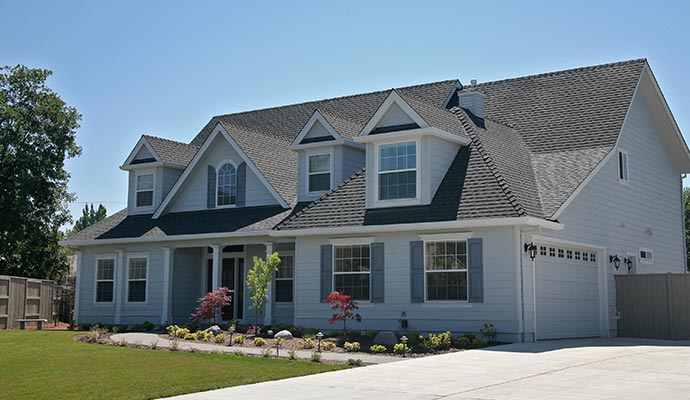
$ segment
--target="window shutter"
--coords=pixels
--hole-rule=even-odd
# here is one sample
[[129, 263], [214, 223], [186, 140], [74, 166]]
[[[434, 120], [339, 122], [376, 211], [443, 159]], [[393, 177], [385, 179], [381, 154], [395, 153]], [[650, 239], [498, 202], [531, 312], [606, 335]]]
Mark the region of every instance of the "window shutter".
[[242, 162], [238, 167], [237, 172], [237, 195], [236, 206], [244, 206], [246, 203], [246, 163]]
[[333, 253], [333, 248], [331, 244], [321, 245], [321, 301], [325, 300], [328, 295], [333, 291], [332, 281], [333, 281], [332, 273]]
[[216, 172], [214, 167], [208, 165], [207, 188], [207, 208], [215, 208], [216, 198], [215, 200], [216, 190]]
[[384, 268], [384, 243], [380, 242], [371, 244], [371, 303], [384, 303], [384, 275], [385, 277]]
[[424, 303], [424, 243], [423, 241], [412, 241], [410, 244], [410, 269], [411, 277], [410, 281], [411, 285], [411, 303]]
[[483, 247], [481, 238], [470, 238], [468, 241], [468, 258], [469, 302], [483, 302]]

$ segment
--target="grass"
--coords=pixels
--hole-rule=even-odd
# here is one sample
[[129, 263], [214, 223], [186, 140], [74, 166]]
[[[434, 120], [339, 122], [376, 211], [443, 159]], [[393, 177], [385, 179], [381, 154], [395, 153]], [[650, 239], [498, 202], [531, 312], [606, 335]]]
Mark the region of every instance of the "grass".
[[83, 343], [72, 341], [73, 332], [25, 331], [0, 331], [0, 382], [3, 382], [0, 399], [52, 398], [144, 399], [163, 397], [317, 373], [347, 368], [340, 365], [329, 365], [307, 362], [257, 358], [247, 356], [144, 350]]

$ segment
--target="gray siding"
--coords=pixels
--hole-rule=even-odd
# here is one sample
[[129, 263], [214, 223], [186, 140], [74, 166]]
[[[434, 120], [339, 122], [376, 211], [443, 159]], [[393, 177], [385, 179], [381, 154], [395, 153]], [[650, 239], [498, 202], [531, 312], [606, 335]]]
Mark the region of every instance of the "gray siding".
[[177, 249], [174, 254], [173, 281], [173, 298], [172, 305], [173, 323], [178, 324], [182, 324], [186, 323], [196, 307], [198, 298], [204, 294], [205, 286], [202, 279], [204, 276], [203, 272], [205, 248], [188, 248], [184, 249]]
[[328, 153], [332, 153], [332, 164], [333, 168], [332, 173], [332, 188], [336, 187], [345, 180], [364, 167], [365, 163], [364, 149], [360, 149], [348, 146], [340, 145], [336, 146], [325, 146], [321, 148], [314, 148], [298, 151], [298, 201], [312, 201], [317, 199], [324, 193], [308, 194], [308, 181], [307, 158], [309, 154]]
[[433, 198], [441, 182], [445, 176], [459, 149], [460, 145], [435, 137], [426, 137], [423, 142], [424, 150], [423, 160], [425, 161], [423, 165], [426, 167], [426, 174], [428, 185], [425, 189], [429, 196], [426, 202], [430, 202]]

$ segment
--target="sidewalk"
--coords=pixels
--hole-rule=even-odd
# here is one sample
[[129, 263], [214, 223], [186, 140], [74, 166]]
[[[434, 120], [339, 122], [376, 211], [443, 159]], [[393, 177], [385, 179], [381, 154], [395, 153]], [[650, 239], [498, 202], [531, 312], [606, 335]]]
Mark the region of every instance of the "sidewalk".
[[[213, 351], [231, 354], [235, 353], [239, 353], [255, 355], [261, 355], [264, 348], [220, 345], [183, 340], [179, 340], [179, 350], [184, 351], [194, 350], [209, 352]], [[379, 355], [374, 355], [366, 353], [343, 353], [327, 352], [325, 351], [321, 353], [321, 361], [334, 361], [343, 363], [347, 363], [348, 359], [359, 359], [365, 364], [379, 364], [405, 360], [397, 356]], [[150, 346], [153, 341], [156, 341], [157, 347], [164, 348], [170, 348], [170, 340], [159, 337], [158, 334], [150, 333], [123, 333], [110, 336], [113, 342], [118, 343], [123, 339], [129, 344], [140, 344], [144, 346]], [[299, 360], [311, 360], [313, 350], [296, 350], [296, 355]], [[280, 349], [280, 353], [281, 357], [288, 357], [288, 349]], [[275, 355], [275, 348], [271, 348], [273, 357]]]

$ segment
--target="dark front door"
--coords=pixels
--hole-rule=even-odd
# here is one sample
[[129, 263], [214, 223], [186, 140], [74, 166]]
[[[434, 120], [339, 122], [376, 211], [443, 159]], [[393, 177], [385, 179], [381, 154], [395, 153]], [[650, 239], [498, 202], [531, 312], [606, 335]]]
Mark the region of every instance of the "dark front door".
[[[220, 287], [226, 287], [231, 290], [232, 304], [221, 309], [222, 321], [229, 321], [242, 318], [243, 314], [244, 268], [244, 258], [240, 257], [222, 258], [222, 269]], [[213, 261], [209, 259], [207, 265], [207, 292], [213, 291], [212, 283], [213, 277]]]

